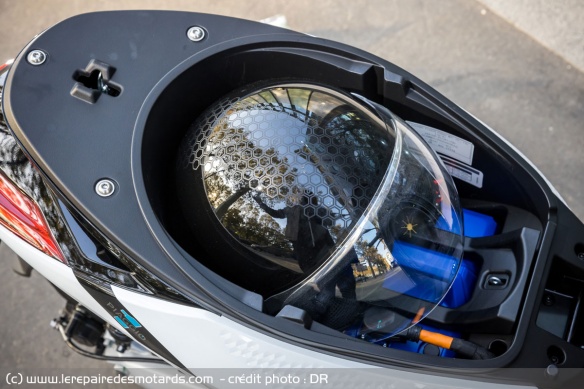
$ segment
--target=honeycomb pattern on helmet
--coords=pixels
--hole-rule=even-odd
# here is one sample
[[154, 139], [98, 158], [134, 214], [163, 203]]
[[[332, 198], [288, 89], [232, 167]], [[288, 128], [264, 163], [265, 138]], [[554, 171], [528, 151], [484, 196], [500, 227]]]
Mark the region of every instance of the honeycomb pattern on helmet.
[[386, 137], [387, 133], [363, 113], [350, 106], [349, 102], [321, 91], [309, 91], [312, 97], [299, 104], [290, 97], [305, 92], [305, 89], [276, 87], [258, 92], [243, 98], [226, 98], [213, 105], [194, 124], [186, 143], [181, 161], [182, 167], [202, 171], [205, 182], [209, 185], [208, 177], [221, 178], [224, 196], [208, 192], [209, 200], [216, 209], [220, 197], [224, 200], [231, 194], [239, 191], [247, 196], [260, 196], [266, 203], [277, 204], [281, 207], [302, 204], [305, 217], [318, 217], [325, 226], [347, 227], [361, 215], [371, 200], [390, 162], [393, 145]]

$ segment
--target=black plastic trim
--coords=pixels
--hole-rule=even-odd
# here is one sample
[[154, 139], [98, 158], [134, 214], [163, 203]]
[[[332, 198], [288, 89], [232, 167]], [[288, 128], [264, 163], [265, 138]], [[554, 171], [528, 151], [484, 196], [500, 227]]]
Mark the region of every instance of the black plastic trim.
[[[9, 126], [32, 158], [60, 193], [97, 229], [132, 259], [193, 301], [245, 325], [289, 343], [367, 363], [424, 368], [430, 373], [441, 371], [452, 375], [458, 369], [472, 375], [473, 369], [509, 366], [542, 366], [540, 349], [531, 346], [533, 336], [541, 335], [535, 327], [535, 312], [552, 259], [557, 253], [568, 259], [561, 246], [566, 238], [556, 234], [556, 228], [581, 228], [581, 224], [563, 204], [543, 177], [517, 152], [488, 128], [415, 77], [382, 59], [348, 46], [256, 23], [210, 15], [170, 12], [139, 11], [89, 14], [69, 19], [38, 36], [16, 60], [8, 77], [3, 104]], [[244, 54], [249, 59], [279, 55], [302, 58], [312, 64], [327, 65], [316, 69], [336, 68], [339, 73], [311, 72], [306, 68], [299, 68], [293, 77], [326, 79], [336, 87], [358, 92], [386, 106], [403, 118], [440, 128], [480, 144], [475, 155], [478, 165], [490, 177], [482, 191], [458, 181], [459, 190], [471, 198], [488, 199], [522, 208], [535, 215], [543, 227], [539, 246], [529, 270], [530, 279], [520, 307], [520, 319], [514, 328], [516, 336], [508, 351], [501, 356], [487, 361], [466, 361], [442, 359], [382, 348], [362, 342], [306, 329], [294, 323], [265, 315], [234, 297], [229, 288], [216, 285], [218, 277], [207, 272], [179, 248], [161, 224], [161, 217], [152, 210], [152, 197], [147, 193], [145, 180], [151, 179], [142, 167], [143, 130], [160, 97], [176, 78], [214, 55], [224, 55], [228, 60]], [[124, 86], [123, 94], [111, 99], [101, 98], [92, 105], [69, 96], [72, 84], [71, 74], [92, 59], [110, 62], [116, 68], [115, 81]], [[108, 199], [99, 198], [93, 191], [95, 180], [106, 176], [119, 183], [119, 189]], [[224, 80], [208, 80], [224, 88], [258, 77], [258, 67], [232, 74]], [[50, 54], [46, 64], [35, 68], [26, 63], [25, 56], [32, 48], [41, 48]], [[186, 40], [185, 28], [195, 24], [204, 26], [210, 35], [198, 44]], [[572, 250], [579, 238], [564, 244]], [[176, 110], [190, 108], [178, 100]], [[151, 33], [154, 24], [158, 27], [156, 36]], [[95, 39], [95, 31], [100, 31], [100, 39]], [[569, 354], [578, 355], [571, 348]]]

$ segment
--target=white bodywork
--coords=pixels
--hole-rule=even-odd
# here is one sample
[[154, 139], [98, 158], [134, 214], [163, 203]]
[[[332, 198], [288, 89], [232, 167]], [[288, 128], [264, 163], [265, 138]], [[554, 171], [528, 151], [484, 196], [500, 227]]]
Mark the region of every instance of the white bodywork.
[[[442, 377], [395, 369], [381, 369], [306, 349], [275, 339], [208, 311], [169, 302], [113, 286], [114, 295], [164, 347], [194, 374], [200, 377], [207, 373], [214, 375], [213, 387], [234, 387], [223, 374], [229, 374], [237, 369], [274, 374], [296, 368], [300, 377], [313, 371], [328, 372], [330, 384], [336, 388], [354, 388], [366, 382], [382, 383], [384, 387], [405, 388], [514, 388], [521, 388], [514, 385], [502, 385]], [[126, 333], [119, 325], [78, 282], [71, 268], [48, 256], [0, 226], [0, 237], [12, 250], [52, 283], [106, 321]], [[156, 367], [143, 364], [127, 363], [125, 367], [131, 373], [138, 370], [140, 375], [155, 371]], [[242, 375], [242, 370], [237, 370], [238, 374]]]

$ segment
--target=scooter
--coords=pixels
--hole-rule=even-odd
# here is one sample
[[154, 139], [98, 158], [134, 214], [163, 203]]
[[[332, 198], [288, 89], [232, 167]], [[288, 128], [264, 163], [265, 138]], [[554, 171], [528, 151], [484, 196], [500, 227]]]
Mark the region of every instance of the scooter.
[[376, 385], [454, 387], [580, 387], [584, 360], [584, 243], [584, 227], [553, 187], [523, 155], [491, 129], [408, 72], [376, 56], [348, 46], [269, 25], [220, 16], [179, 12], [123, 11], [81, 15], [67, 20], [38, 35], [11, 64], [0, 66], [2, 113], [0, 117], [0, 239], [20, 257], [16, 271], [27, 276], [35, 268], [66, 299], [66, 306], [52, 324], [70, 348], [86, 356], [110, 361], [137, 383], [148, 384], [147, 376], [156, 373], [166, 382], [208, 387], [251, 386]]

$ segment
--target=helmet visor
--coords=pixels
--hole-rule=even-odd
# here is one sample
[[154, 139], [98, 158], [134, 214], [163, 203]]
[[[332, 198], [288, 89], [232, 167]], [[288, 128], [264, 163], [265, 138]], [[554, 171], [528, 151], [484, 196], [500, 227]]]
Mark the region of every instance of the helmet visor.
[[[288, 303], [305, 309], [316, 319], [340, 330], [359, 322], [363, 331], [390, 336], [421, 320], [442, 300], [456, 276], [461, 259], [463, 243], [461, 211], [454, 183], [435, 154], [408, 125], [385, 108], [358, 96], [350, 96], [319, 86], [303, 84], [284, 84], [254, 91], [241, 97], [223, 100], [207, 112], [188, 141], [182, 164], [202, 174], [207, 200], [218, 221], [228, 233], [246, 252], [246, 258], [261, 268], [285, 268], [295, 276], [283, 280], [281, 290], [266, 297], [266, 307], [277, 310]], [[245, 272], [254, 272], [254, 266], [241, 266], [238, 274], [245, 278]]]

